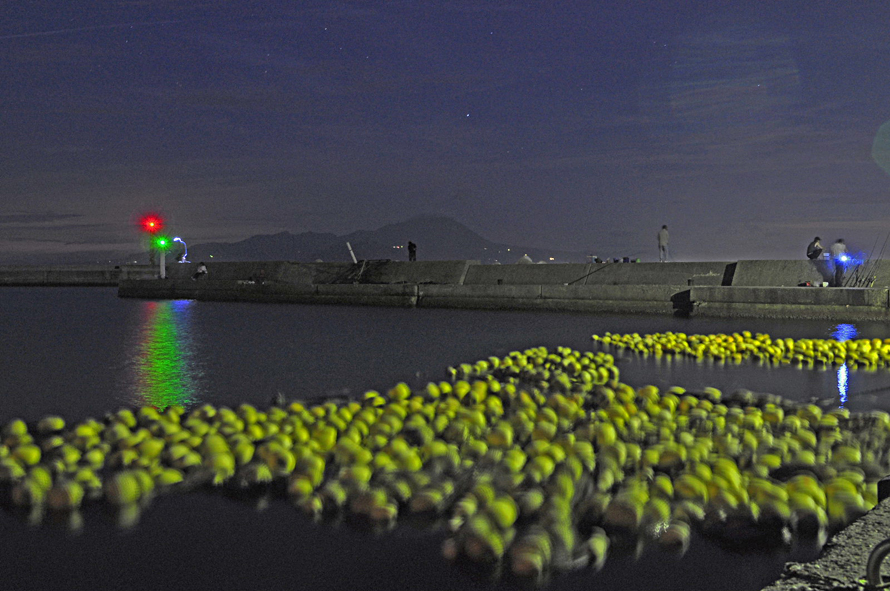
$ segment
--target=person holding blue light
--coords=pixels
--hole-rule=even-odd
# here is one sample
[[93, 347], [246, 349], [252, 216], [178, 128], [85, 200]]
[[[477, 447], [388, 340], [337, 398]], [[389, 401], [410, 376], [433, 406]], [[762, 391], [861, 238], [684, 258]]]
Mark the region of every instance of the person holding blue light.
[[842, 238], [839, 238], [830, 248], [830, 253], [831, 259], [834, 265], [834, 287], [843, 287], [843, 279], [845, 268], [848, 262], [849, 258], [847, 254], [847, 248]]

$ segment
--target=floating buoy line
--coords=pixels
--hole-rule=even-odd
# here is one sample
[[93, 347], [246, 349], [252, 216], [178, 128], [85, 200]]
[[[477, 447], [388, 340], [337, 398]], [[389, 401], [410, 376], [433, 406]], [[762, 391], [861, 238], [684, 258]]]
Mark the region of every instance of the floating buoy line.
[[[198, 490], [265, 491], [281, 495], [314, 520], [343, 519], [384, 531], [413, 516], [448, 535], [441, 549], [446, 560], [474, 562], [509, 576], [541, 582], [552, 572], [580, 568], [601, 569], [611, 550], [651, 544], [672, 552], [684, 553], [695, 531], [724, 543], [817, 541], [864, 514], [877, 503], [877, 481], [890, 471], [890, 415], [879, 411], [855, 414], [742, 390], [726, 395], [714, 388], [691, 391], [624, 384], [612, 354], [538, 347], [450, 367], [445, 380], [414, 389], [401, 382], [386, 392], [368, 391], [359, 401], [288, 402], [262, 409], [246, 403], [232, 409], [213, 405], [127, 408], [76, 423], [57, 415], [31, 422], [13, 418], [3, 425], [0, 447], [0, 490], [4, 503], [37, 521], [49, 511], [80, 525], [80, 508], [94, 503], [115, 506], [124, 524], [133, 522], [155, 496]], [[617, 346], [699, 356], [701, 350], [742, 354], [749, 339], [761, 344], [758, 355], [785, 359], [807, 349], [796, 342], [741, 335], [742, 339], [652, 336], [630, 338], [608, 334], [598, 341]], [[885, 350], [871, 342], [871, 349], [856, 345], [855, 353], [870, 361]], [[855, 349], [842, 346], [848, 362]]]
[[622, 334], [607, 332], [602, 335], [593, 335], [593, 340], [603, 346], [645, 355], [686, 357], [701, 360], [740, 363], [753, 361], [766, 364], [781, 365], [795, 364], [804, 367], [827, 367], [845, 365], [851, 369], [862, 368], [868, 370], [890, 367], [890, 339], [851, 339], [847, 340], [771, 338], [769, 334], [744, 332], [729, 334], [687, 334], [680, 332], [645, 334], [634, 333]]

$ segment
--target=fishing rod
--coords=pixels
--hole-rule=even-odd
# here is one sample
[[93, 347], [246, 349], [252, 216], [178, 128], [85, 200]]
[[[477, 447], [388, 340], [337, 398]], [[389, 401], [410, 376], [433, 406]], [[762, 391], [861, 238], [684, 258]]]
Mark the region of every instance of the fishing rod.
[[871, 264], [872, 256], [876, 248], [878, 238], [876, 238], [872, 248], [870, 251], [868, 256], [863, 263], [855, 268], [848, 279], [844, 283], [844, 287], [862, 287], [861, 284], [865, 282], [866, 278], [861, 277], [866, 274], [864, 270]]
[[878, 237], [876, 239], [869, 256], [863, 264], [856, 267], [847, 281], [845, 281], [845, 286], [850, 287], [871, 287], [876, 279], [876, 271], [878, 263], [882, 258], [888, 242], [890, 239], [890, 233], [888, 233], [876, 260], [873, 256], [877, 243]]
[[869, 272], [871, 276], [871, 285], [876, 278], [876, 274], [874, 271], [877, 269], [878, 261], [883, 259], [883, 255], [890, 239], [890, 232], [888, 232], [887, 236], [886, 236], [880, 252], [879, 252], [877, 260], [871, 261]]
[[588, 277], [593, 274], [602, 270], [609, 266], [616, 264], [617, 263], [609, 262], [608, 261], [603, 264], [597, 268], [581, 277], [565, 284], [567, 285], [571, 285]]

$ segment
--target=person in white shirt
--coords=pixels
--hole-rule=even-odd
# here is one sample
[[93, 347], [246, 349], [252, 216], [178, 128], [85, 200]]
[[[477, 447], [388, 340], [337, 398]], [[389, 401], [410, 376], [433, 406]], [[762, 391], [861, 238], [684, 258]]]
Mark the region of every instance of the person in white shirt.
[[667, 225], [663, 225], [657, 236], [659, 252], [659, 258], [660, 262], [667, 262], [669, 253], [668, 245], [669, 237]]
[[834, 265], [834, 287], [843, 287], [843, 278], [845, 269], [848, 262], [847, 249], [843, 239], [839, 238], [830, 248], [830, 253], [831, 259]]

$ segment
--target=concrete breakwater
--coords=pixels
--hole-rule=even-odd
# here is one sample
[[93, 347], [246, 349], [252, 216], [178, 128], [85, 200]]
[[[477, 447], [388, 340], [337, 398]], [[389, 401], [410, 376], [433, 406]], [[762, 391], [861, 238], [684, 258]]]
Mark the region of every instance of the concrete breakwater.
[[670, 314], [689, 316], [796, 318], [858, 320], [890, 318], [890, 264], [880, 261], [873, 267], [874, 280], [865, 288], [798, 287], [806, 283], [821, 285], [831, 273], [822, 261], [740, 261], [735, 262], [484, 265], [474, 261], [427, 261], [413, 262], [375, 261], [316, 263], [277, 261], [208, 263], [209, 275], [192, 282], [197, 264], [168, 264], [165, 279], [158, 279], [158, 268], [145, 265], [118, 265], [0, 266], [0, 286], [117, 286], [121, 297], [383, 306], [545, 310], [582, 312]]
[[197, 264], [168, 265], [165, 279], [146, 279], [144, 267], [136, 274], [123, 269], [118, 286], [121, 297], [417, 307], [440, 307], [513, 310], [520, 309], [612, 313], [644, 313], [695, 316], [798, 318], [853, 320], [890, 318], [890, 265], [880, 261], [873, 267], [874, 280], [865, 288], [798, 287], [806, 283], [821, 285], [831, 272], [822, 261], [753, 261], [680, 263], [618, 263], [515, 265], [484, 265], [474, 261], [424, 261], [420, 262], [360, 261], [356, 263], [301, 263], [285, 261], [242, 262], [210, 262], [207, 276], [192, 280]]
[[157, 268], [146, 265], [127, 265], [121, 266], [94, 264], [92, 265], [12, 265], [0, 266], [0, 286], [50, 286], [54, 287], [63, 286], [103, 286], [112, 287], [117, 286], [121, 279], [149, 279], [157, 277]]
[[718, 285], [723, 281], [726, 263], [624, 264], [487, 265], [472, 261], [428, 261], [420, 262], [362, 261], [358, 263], [308, 263], [274, 262], [208, 264], [208, 276], [192, 281], [195, 265], [183, 265], [169, 268], [166, 280], [120, 280], [119, 295], [123, 297], [182, 298], [230, 301], [250, 301], [353, 305], [588, 311], [640, 313], [674, 313], [693, 279]]

